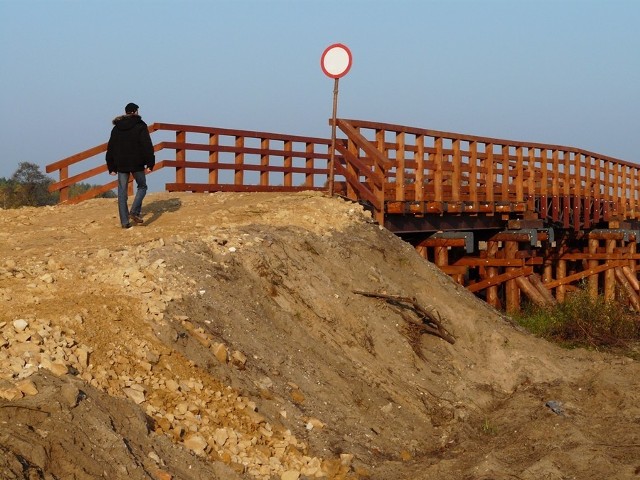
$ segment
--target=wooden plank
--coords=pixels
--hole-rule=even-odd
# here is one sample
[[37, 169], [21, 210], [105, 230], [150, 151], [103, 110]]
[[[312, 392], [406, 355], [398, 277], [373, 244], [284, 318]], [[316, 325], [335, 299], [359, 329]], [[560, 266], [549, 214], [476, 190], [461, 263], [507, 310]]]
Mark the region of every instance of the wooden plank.
[[461, 174], [461, 161], [460, 144], [460, 140], [456, 139], [453, 142], [453, 162], [452, 160], [453, 167], [453, 171], [451, 179], [452, 190], [451, 195], [451, 199], [453, 202], [457, 202], [461, 200], [460, 195], [460, 189], [462, 177]]
[[489, 287], [496, 286], [507, 281], [512, 280], [519, 276], [527, 276], [533, 273], [533, 267], [526, 267], [519, 269], [515, 269], [509, 272], [492, 277], [486, 279], [481, 281], [470, 285], [466, 288], [471, 292], [475, 292], [483, 290]]
[[[195, 161], [186, 161], [164, 160], [163, 167], [187, 168], [200, 169], [234, 170], [238, 169], [240, 165], [233, 163], [225, 163], [221, 162], [215, 163]], [[285, 172], [287, 169], [283, 166], [277, 166], [257, 164], [252, 164], [244, 163], [241, 168], [246, 171], [271, 172]], [[288, 169], [291, 173], [298, 173], [312, 175], [318, 174], [327, 175], [329, 170], [317, 168], [311, 169], [303, 167], [291, 167]], [[158, 170], [157, 164], [153, 171]]]
[[516, 201], [519, 202], [524, 202], [524, 166], [523, 147], [519, 145], [516, 149], [516, 155], [517, 159], [516, 164], [516, 174], [515, 183]]
[[[210, 165], [208, 176], [208, 183], [213, 184], [218, 183], [218, 169], [214, 165], [218, 164], [219, 158], [219, 153], [216, 151], [210, 151], [208, 156], [208, 160]], [[215, 148], [219, 143], [219, 135], [214, 133], [209, 135], [209, 147]], [[262, 172], [261, 176], [266, 174]]]
[[540, 293], [543, 297], [547, 303], [552, 305], [557, 303], [556, 299], [554, 298], [549, 289], [546, 288], [544, 284], [541, 280], [538, 274], [535, 273], [527, 277], [531, 283]]
[[469, 162], [470, 166], [469, 181], [469, 201], [476, 205], [478, 202], [478, 194], [477, 190], [478, 184], [478, 161], [477, 142], [471, 142], [469, 148]]
[[434, 142], [436, 151], [435, 155], [434, 176], [434, 202], [443, 202], [442, 181], [443, 183], [443, 171], [442, 169], [444, 160], [442, 152], [443, 144], [443, 140], [440, 136], [439, 138], [435, 138]]
[[425, 181], [424, 176], [424, 157], [425, 153], [424, 138], [423, 134], [416, 136], [416, 153], [415, 151], [416, 164], [415, 184], [416, 186], [414, 194], [415, 201], [420, 202], [425, 201], [424, 186]]
[[543, 296], [528, 279], [524, 276], [519, 276], [514, 279], [519, 289], [531, 300], [537, 305], [541, 306], [545, 306], [549, 304]]
[[377, 196], [364, 184], [360, 182], [358, 177], [351, 171], [338, 162], [335, 163], [336, 172], [345, 177], [351, 191], [357, 191], [362, 199], [371, 203], [376, 210], [382, 210], [384, 206], [383, 202], [379, 200]]
[[592, 275], [612, 269], [624, 265], [620, 262], [611, 262], [594, 268], [590, 268], [566, 277], [548, 282], [544, 284], [546, 288], [550, 289], [576, 282]]
[[617, 267], [618, 268], [613, 269], [616, 280], [618, 284], [622, 286], [633, 308], [636, 312], [640, 312], [640, 298], [636, 291], [627, 279], [621, 268]]
[[547, 199], [549, 195], [548, 188], [548, 169], [547, 150], [543, 148], [540, 153], [541, 170], [540, 203], [540, 214], [541, 218], [545, 219], [548, 214]]
[[395, 200], [402, 201], [406, 200], [405, 195], [405, 136], [404, 132], [396, 132], [396, 139], [397, 148], [396, 153], [396, 177]]

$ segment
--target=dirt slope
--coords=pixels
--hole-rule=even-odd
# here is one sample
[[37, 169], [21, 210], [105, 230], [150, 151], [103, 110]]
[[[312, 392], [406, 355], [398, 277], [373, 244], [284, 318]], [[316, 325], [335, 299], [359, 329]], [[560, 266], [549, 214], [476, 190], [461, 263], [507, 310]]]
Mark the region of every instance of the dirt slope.
[[[306, 478], [379, 479], [563, 479], [640, 478], [640, 366], [630, 359], [577, 350], [565, 351], [525, 334], [416, 255], [411, 247], [375, 224], [358, 205], [316, 194], [149, 194], [145, 203], [145, 226], [119, 229], [115, 200], [93, 200], [79, 205], [0, 211], [0, 478], [302, 479]], [[414, 297], [419, 305], [436, 311], [457, 341], [452, 345], [435, 336], [421, 334], [406, 320], [411, 313], [383, 300], [355, 294], [356, 290]]]

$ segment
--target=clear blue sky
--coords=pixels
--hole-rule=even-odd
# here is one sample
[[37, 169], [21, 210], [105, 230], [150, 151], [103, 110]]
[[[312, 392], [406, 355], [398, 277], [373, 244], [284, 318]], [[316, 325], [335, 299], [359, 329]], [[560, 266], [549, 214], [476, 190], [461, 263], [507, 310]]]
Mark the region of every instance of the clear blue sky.
[[9, 177], [23, 160], [43, 166], [107, 141], [113, 118], [132, 100], [147, 123], [168, 122], [329, 137], [333, 82], [322, 73], [319, 59], [326, 46], [340, 41], [353, 52], [353, 67], [340, 83], [338, 116], [478, 135], [574, 146], [640, 164], [640, 1], [636, 0], [253, 0], [73, 0], [0, 0], [0, 177]]

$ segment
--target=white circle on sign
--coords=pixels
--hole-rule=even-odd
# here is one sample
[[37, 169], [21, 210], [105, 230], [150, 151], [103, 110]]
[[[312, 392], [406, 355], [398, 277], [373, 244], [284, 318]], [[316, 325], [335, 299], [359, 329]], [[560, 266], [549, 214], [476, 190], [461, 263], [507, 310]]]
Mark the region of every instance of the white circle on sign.
[[326, 48], [321, 57], [321, 66], [323, 71], [328, 77], [336, 79], [346, 75], [350, 69], [352, 64], [352, 56], [350, 50], [345, 45], [337, 43]]

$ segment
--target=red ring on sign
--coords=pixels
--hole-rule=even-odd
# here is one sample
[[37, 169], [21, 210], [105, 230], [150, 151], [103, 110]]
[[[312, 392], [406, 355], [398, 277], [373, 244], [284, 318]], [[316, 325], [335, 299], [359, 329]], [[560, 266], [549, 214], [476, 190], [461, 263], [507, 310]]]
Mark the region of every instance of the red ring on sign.
[[[352, 56], [351, 52], [347, 46], [343, 44], [339, 43], [335, 43], [326, 48], [322, 54], [321, 59], [321, 67], [324, 74], [331, 78], [337, 79], [342, 77], [348, 73], [352, 65]], [[346, 66], [340, 70], [335, 72], [331, 72], [326, 68], [325, 64], [325, 60], [327, 55], [335, 49], [340, 50], [345, 52], [348, 60]]]

